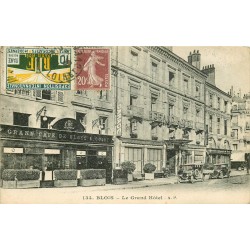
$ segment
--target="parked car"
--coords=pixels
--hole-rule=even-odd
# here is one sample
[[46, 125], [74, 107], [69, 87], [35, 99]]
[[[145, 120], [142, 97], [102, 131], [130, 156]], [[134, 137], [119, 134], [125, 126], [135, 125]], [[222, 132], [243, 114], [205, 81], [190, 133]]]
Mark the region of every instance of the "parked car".
[[212, 173], [210, 173], [209, 177], [210, 179], [217, 178], [223, 179], [225, 177], [229, 178], [230, 176], [231, 170], [228, 164], [222, 163], [224, 164], [216, 164], [212, 165], [214, 166]]
[[204, 181], [203, 169], [204, 165], [203, 164], [199, 164], [191, 163], [193, 164], [188, 164], [180, 165], [177, 172], [180, 184], [182, 182], [189, 182], [193, 183], [196, 181]]

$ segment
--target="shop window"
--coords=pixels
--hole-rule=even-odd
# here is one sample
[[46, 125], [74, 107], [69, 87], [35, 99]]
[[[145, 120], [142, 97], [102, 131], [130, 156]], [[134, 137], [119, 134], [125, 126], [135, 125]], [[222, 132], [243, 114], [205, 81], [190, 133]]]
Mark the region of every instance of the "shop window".
[[170, 71], [169, 74], [169, 85], [172, 86], [174, 85], [175, 78], [175, 74], [174, 73]]
[[124, 158], [125, 161], [129, 161], [134, 163], [136, 167], [135, 171], [142, 171], [142, 166], [143, 152], [141, 148], [135, 148], [125, 147]]
[[157, 79], [158, 71], [158, 67], [157, 63], [153, 62], [151, 64], [151, 75], [154, 80]]
[[137, 68], [138, 66], [138, 53], [137, 53], [133, 51], [131, 51], [131, 65], [133, 68]]
[[108, 122], [108, 118], [106, 117], [99, 117], [99, 134], [107, 134], [108, 130], [108, 126], [107, 128]]
[[29, 126], [29, 118], [30, 114], [23, 113], [13, 112], [13, 125], [24, 126]]
[[148, 153], [147, 158], [147, 162], [150, 163], [151, 163], [156, 166], [156, 170], [161, 170], [162, 162], [162, 150], [160, 149], [148, 149], [147, 151]]

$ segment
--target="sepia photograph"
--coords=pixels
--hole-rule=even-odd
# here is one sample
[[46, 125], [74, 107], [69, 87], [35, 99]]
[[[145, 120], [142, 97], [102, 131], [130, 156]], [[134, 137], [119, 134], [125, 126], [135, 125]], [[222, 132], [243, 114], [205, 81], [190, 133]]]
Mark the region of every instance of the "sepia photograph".
[[1, 153], [0, 178], [1, 190], [0, 203], [28, 204], [46, 203], [82, 204], [86, 203], [165, 204], [221, 204], [228, 203], [245, 204], [250, 202], [250, 86], [249, 82], [250, 54], [250, 47], [204, 46], [189, 47], [179, 46], [64, 46], [15, 46], [2, 46], [0, 52], [1, 78], [0, 121]]

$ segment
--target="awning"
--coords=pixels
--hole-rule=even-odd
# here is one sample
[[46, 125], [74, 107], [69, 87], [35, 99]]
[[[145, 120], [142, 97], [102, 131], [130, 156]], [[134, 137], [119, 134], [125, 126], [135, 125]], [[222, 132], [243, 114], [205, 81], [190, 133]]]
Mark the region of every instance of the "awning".
[[170, 144], [175, 145], [181, 145], [186, 144], [192, 142], [192, 140], [177, 139], [172, 139], [174, 140], [164, 140], [165, 143], [169, 145], [172, 145]]
[[239, 152], [234, 152], [236, 153], [232, 153], [231, 157], [231, 161], [245, 161], [245, 153]]

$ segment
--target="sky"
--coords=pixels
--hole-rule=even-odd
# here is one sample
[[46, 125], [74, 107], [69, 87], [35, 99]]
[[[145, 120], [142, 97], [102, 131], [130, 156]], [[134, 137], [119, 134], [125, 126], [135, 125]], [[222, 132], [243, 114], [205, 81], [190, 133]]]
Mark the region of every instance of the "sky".
[[173, 52], [187, 61], [187, 58], [190, 52], [190, 51], [199, 50], [201, 57], [201, 67], [209, 65], [214, 63], [215, 69], [215, 80], [216, 86], [223, 90], [224, 92], [228, 92], [233, 85], [236, 95], [241, 88], [242, 97], [246, 93], [250, 92], [250, 47], [222, 47], [217, 46], [211, 47], [201, 47], [197, 46], [187, 47], [180, 47], [173, 47]]

